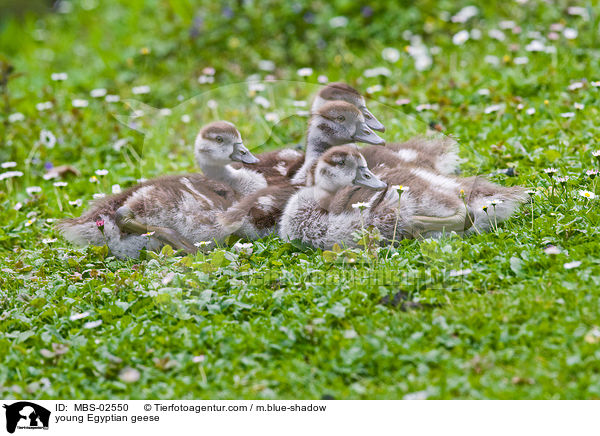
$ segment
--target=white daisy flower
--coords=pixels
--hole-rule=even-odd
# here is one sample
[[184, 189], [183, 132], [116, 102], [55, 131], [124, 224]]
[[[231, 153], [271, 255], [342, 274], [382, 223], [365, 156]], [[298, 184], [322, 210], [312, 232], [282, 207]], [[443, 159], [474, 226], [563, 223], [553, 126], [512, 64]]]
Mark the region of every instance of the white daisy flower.
[[561, 253], [561, 250], [557, 247], [553, 245], [550, 245], [544, 249], [544, 252], [549, 255], [557, 255]]
[[51, 101], [47, 101], [45, 102], [41, 102], [36, 104], [36, 109], [41, 112], [42, 111], [48, 110], [52, 108], [53, 107], [53, 103]]
[[0, 165], [1, 167], [1, 168], [5, 169], [9, 168], [13, 168], [17, 166], [17, 163], [13, 161], [6, 161], [8, 162], [4, 162]]
[[182, 114], [181, 121], [184, 123], [190, 123], [191, 119], [190, 115], [186, 114], [184, 114], [183, 116]]
[[72, 102], [72, 106], [78, 108], [83, 108], [88, 107], [89, 103], [87, 100], [83, 99], [73, 99]]
[[450, 20], [454, 23], [464, 23], [478, 14], [479, 11], [477, 7], [472, 5], [464, 7], [456, 14]]
[[103, 176], [107, 175], [109, 171], [106, 169], [99, 169], [94, 171], [97, 176]]
[[465, 43], [469, 39], [470, 35], [468, 31], [466, 30], [462, 30], [452, 36], [452, 41], [454, 45], [461, 45]]
[[313, 74], [313, 69], [309, 67], [305, 67], [297, 70], [297, 74], [302, 77], [307, 77]]
[[491, 55], [486, 55], [484, 58], [484, 62], [485, 62], [492, 65], [498, 65], [500, 64], [500, 60], [497, 56]]
[[106, 95], [105, 100], [106, 102], [110, 103], [119, 102], [120, 100], [120, 96], [116, 95], [112, 95], [108, 94], [110, 95]]
[[567, 12], [569, 15], [580, 16], [585, 19], [587, 20], [589, 17], [588, 10], [584, 7], [575, 6], [571, 6], [567, 8]]
[[236, 242], [232, 247], [234, 251], [248, 255], [251, 255], [253, 251], [253, 244], [251, 243], [246, 243]]
[[560, 116], [564, 118], [572, 118], [576, 115], [575, 114], [574, 112], [568, 112], [564, 113], [561, 113]]
[[343, 16], [336, 16], [338, 17], [334, 17], [329, 20], [329, 23], [332, 28], [337, 28], [346, 27], [349, 21], [347, 17]]
[[579, 190], [578, 193], [581, 196], [588, 199], [594, 199], [596, 198], [596, 194], [592, 192], [585, 190]]
[[74, 314], [70, 316], [70, 320], [73, 321], [85, 318], [89, 316], [91, 314], [87, 311], [82, 313], [76, 314]]
[[529, 52], [544, 52], [546, 48], [542, 41], [536, 40], [532, 40], [525, 48], [525, 50]]
[[12, 178], [16, 177], [20, 177], [23, 176], [23, 172], [19, 171], [7, 171], [9, 172], [1, 173], [0, 176], [0, 181], [3, 180]]
[[205, 67], [204, 69], [203, 67], [202, 73], [209, 76], [214, 76], [216, 72], [215, 68], [211, 67]]
[[359, 202], [352, 204], [352, 208], [361, 210], [361, 211], [370, 207], [370, 204], [365, 202]]
[[56, 81], [64, 81], [68, 79], [68, 77], [67, 73], [63, 72], [58, 72], [60, 73], [52, 73], [51, 76], [51, 80]]
[[270, 112], [265, 114], [265, 120], [272, 123], [278, 123], [280, 120], [279, 115], [276, 113], [274, 112]]
[[276, 66], [274, 62], [270, 60], [260, 60], [258, 63], [258, 68], [263, 71], [274, 71]]
[[516, 28], [516, 22], [511, 20], [503, 20], [499, 22], [499, 27], [504, 30]]
[[137, 86], [132, 88], [132, 90], [133, 94], [137, 95], [146, 94], [150, 93], [150, 87], [146, 85], [141, 85], [143, 86]]
[[495, 105], [492, 105], [485, 108], [484, 111], [485, 114], [488, 114], [499, 111], [503, 108], [503, 106], [499, 104]]
[[200, 75], [197, 80], [199, 84], [210, 84], [214, 83], [214, 77], [212, 76], [204, 75]]
[[390, 187], [398, 192], [404, 192], [409, 190], [410, 189], [409, 186], [398, 185], [394, 185]]
[[420, 104], [415, 107], [416, 111], [419, 112], [426, 110], [430, 110], [434, 108], [434, 106], [430, 104], [426, 103], [422, 104]]
[[103, 193], [95, 193], [97, 194], [93, 194], [93, 199], [100, 199], [105, 197], [105, 194]]
[[568, 90], [572, 91], [583, 88], [584, 87], [584, 83], [580, 81], [578, 81], [570, 84], [567, 88]]
[[63, 181], [53, 182], [53, 186], [58, 188], [62, 187], [66, 187], [68, 184], [68, 183]]
[[383, 89], [382, 85], [377, 84], [366, 88], [367, 95], [368, 94], [373, 94], [379, 92], [381, 92]]
[[25, 116], [21, 113], [20, 112], [16, 112], [9, 115], [8, 120], [10, 123], [14, 123], [19, 122], [25, 120]]
[[107, 90], [104, 88], [98, 88], [90, 91], [90, 96], [93, 98], [98, 98], [105, 97], [107, 94]]
[[88, 322], [83, 325], [83, 328], [88, 329], [96, 328], [102, 324], [102, 320], [98, 320], [96, 321], [92, 321]]
[[387, 47], [382, 50], [382, 51], [381, 55], [383, 59], [391, 63], [396, 63], [400, 58], [400, 52], [398, 49], [391, 47]]
[[250, 93], [261, 92], [265, 90], [266, 89], [266, 85], [263, 83], [250, 82], [249, 84], [248, 82], [248, 89]]
[[455, 277], [464, 276], [470, 274], [472, 271], [472, 269], [468, 268], [467, 269], [455, 270], [451, 270], [449, 274], [450, 277]]
[[563, 265], [565, 269], [573, 269], [578, 267], [583, 263], [580, 261], [574, 261], [566, 263]]
[[369, 78], [380, 76], [384, 76], [388, 77], [391, 76], [391, 70], [385, 67], [378, 67], [374, 68], [368, 69], [363, 72], [364, 77]]
[[254, 103], [264, 108], [269, 108], [271, 104], [268, 99], [260, 95], [254, 99]]
[[488, 31], [488, 34], [491, 38], [501, 42], [505, 40], [506, 36], [505, 35], [501, 30], [496, 29], [492, 29]]
[[576, 29], [570, 28], [565, 28], [563, 31], [563, 36], [567, 39], [571, 40], [576, 39], [578, 35], [578, 31]]
[[55, 146], [56, 142], [56, 138], [52, 132], [48, 130], [42, 130], [40, 133], [40, 140], [41, 144], [45, 146], [47, 148], [52, 148]]
[[113, 194], [117, 194], [122, 192], [121, 188], [119, 184], [115, 184], [111, 186], [111, 191]]
[[36, 193], [40, 193], [42, 190], [42, 188], [38, 186], [30, 186], [32, 187], [27, 187], [26, 190], [27, 194], [32, 195]]
[[211, 242], [213, 241], [200, 241], [196, 243], [193, 244], [197, 247], [207, 246], [213, 243]]

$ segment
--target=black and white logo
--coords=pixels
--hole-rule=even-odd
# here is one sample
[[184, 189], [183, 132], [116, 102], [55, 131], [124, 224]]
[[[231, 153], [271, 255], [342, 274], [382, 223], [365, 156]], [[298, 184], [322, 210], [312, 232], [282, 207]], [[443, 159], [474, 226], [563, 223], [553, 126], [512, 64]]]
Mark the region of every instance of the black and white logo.
[[10, 434], [14, 433], [16, 429], [26, 429], [30, 430], [41, 429], [48, 429], [51, 412], [43, 407], [31, 402], [22, 401], [7, 405], [2, 406], [6, 409], [6, 429]]

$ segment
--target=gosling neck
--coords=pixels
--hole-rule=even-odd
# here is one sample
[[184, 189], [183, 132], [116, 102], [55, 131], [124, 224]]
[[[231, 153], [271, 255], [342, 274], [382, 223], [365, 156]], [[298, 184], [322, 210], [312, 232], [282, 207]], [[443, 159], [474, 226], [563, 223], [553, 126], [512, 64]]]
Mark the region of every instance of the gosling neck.
[[198, 165], [202, 171], [205, 176], [211, 179], [216, 180], [227, 183], [231, 181], [235, 176], [235, 170], [228, 165], [207, 163], [200, 163], [199, 161]]
[[305, 184], [308, 172], [315, 161], [330, 148], [336, 144], [331, 139], [333, 133], [333, 129], [325, 123], [317, 120], [311, 120], [307, 131], [305, 159], [303, 165], [298, 171], [292, 180], [292, 183], [297, 184]]
[[242, 196], [249, 195], [259, 190], [267, 187], [266, 179], [259, 173], [244, 168], [236, 169], [229, 165], [202, 165], [200, 168], [205, 176], [209, 178], [226, 184], [232, 188], [236, 193]]

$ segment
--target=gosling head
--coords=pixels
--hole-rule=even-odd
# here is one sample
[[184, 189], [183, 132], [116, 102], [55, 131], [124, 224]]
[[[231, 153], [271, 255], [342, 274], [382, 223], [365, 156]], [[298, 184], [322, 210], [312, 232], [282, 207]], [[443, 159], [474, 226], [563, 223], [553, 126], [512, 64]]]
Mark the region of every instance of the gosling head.
[[316, 96], [312, 105], [312, 112], [315, 112], [327, 102], [339, 100], [340, 101], [344, 101], [353, 105], [359, 109], [362, 113], [368, 126], [374, 130], [384, 132], [386, 127], [367, 109], [365, 99], [357, 90], [345, 83], [341, 82], [334, 82], [336, 83], [331, 83], [321, 89]]
[[203, 127], [198, 134], [195, 141], [194, 152], [197, 163], [199, 167], [214, 166], [224, 166], [235, 161], [250, 164], [258, 162], [257, 158], [251, 154], [249, 150], [244, 146], [240, 133], [234, 125], [228, 122], [222, 121], [215, 121]]
[[330, 193], [334, 193], [343, 188], [352, 185], [365, 187], [377, 190], [381, 190], [386, 188], [387, 184], [376, 177], [368, 168], [365, 160], [356, 147], [350, 145], [333, 147], [320, 157], [314, 165], [308, 178], [308, 185], [314, 185]]
[[[309, 132], [316, 142], [320, 143], [322, 148], [328, 148], [332, 146], [345, 144], [353, 142], [360, 142], [377, 145], [382, 145], [386, 142], [380, 137], [368, 126], [362, 113], [353, 105], [349, 103], [341, 101], [333, 101], [325, 104], [312, 115], [309, 125]], [[326, 143], [328, 147], [322, 147]]]

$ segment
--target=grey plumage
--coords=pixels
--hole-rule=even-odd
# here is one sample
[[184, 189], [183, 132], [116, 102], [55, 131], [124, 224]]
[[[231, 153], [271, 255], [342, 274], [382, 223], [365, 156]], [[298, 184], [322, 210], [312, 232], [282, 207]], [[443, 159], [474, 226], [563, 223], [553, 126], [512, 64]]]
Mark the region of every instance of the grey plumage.
[[[463, 178], [439, 174], [435, 170], [406, 165], [389, 168], [382, 166], [374, 168], [373, 173], [388, 184], [387, 190], [378, 192], [362, 187], [353, 186], [351, 178], [344, 178], [337, 167], [330, 165], [328, 170], [334, 177], [318, 170], [319, 165], [327, 165], [328, 154], [341, 149], [349, 153], [352, 147], [345, 146], [331, 149], [321, 157], [313, 168], [314, 177], [309, 177], [307, 185], [291, 197], [284, 211], [280, 226], [280, 235], [286, 239], [298, 239], [320, 248], [329, 248], [335, 243], [351, 246], [356, 245], [353, 234], [363, 226], [375, 226], [387, 240], [413, 237], [417, 235], [435, 237], [445, 231], [470, 232], [491, 230], [492, 222], [501, 222], [509, 217], [527, 197], [522, 187], [501, 187], [480, 177]], [[497, 201], [495, 212], [490, 205], [487, 215], [481, 207], [492, 201]], [[411, 188], [402, 193], [401, 202], [395, 184]], [[363, 212], [352, 206], [361, 203], [369, 205]], [[464, 190], [464, 201], [460, 191]], [[328, 184], [337, 184], [328, 188]], [[345, 185], [338, 184], [345, 180]]]
[[[218, 122], [210, 124], [200, 131], [195, 142], [196, 161], [205, 174], [191, 174], [164, 176], [141, 183], [118, 194], [109, 196], [93, 203], [90, 208], [79, 217], [61, 220], [57, 226], [64, 238], [77, 245], [107, 245], [117, 257], [138, 257], [140, 249], [158, 249], [163, 243], [151, 235], [146, 236], [122, 230], [119, 223], [119, 211], [125, 209], [132, 214], [130, 220], [149, 229], [165, 229], [191, 244], [202, 241], [222, 241], [231, 233], [219, 223], [219, 215], [244, 197], [267, 186], [265, 178], [244, 168], [234, 169], [229, 164], [233, 155], [251, 161], [238, 132], [230, 123]], [[103, 234], [96, 224], [97, 219], [105, 221]]]

